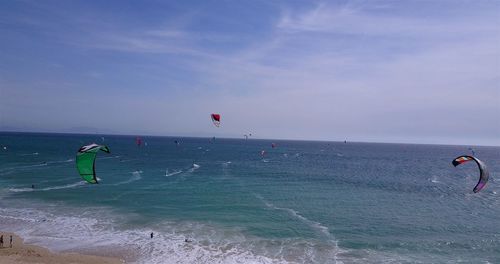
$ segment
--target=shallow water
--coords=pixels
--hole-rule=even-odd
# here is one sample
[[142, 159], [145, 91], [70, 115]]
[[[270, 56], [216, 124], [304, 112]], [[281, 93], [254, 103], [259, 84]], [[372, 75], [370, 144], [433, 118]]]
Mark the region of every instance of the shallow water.
[[[0, 133], [0, 146], [7, 146], [6, 150], [0, 149], [0, 230], [16, 232], [29, 242], [47, 246], [53, 250], [90, 252], [109, 248], [129, 252], [126, 259], [142, 263], [469, 263], [500, 263], [500, 186], [496, 180], [500, 175], [500, 147], [474, 147], [477, 156], [487, 164], [490, 170], [490, 180], [484, 190], [475, 195], [472, 190], [478, 179], [475, 164], [465, 164], [455, 168], [450, 164], [452, 159], [462, 154], [469, 154], [468, 146], [385, 144], [227, 139], [182, 138], [179, 147], [173, 142], [180, 138], [158, 137], [142, 137], [148, 146], [135, 146], [135, 137], [117, 136], [83, 135]], [[75, 168], [75, 154], [80, 146], [94, 142], [108, 145], [112, 154], [99, 153], [95, 167], [101, 183], [94, 185], [83, 183]], [[154, 231], [155, 237], [150, 240], [149, 233]], [[277, 143], [277, 148], [271, 148], [271, 142]]]

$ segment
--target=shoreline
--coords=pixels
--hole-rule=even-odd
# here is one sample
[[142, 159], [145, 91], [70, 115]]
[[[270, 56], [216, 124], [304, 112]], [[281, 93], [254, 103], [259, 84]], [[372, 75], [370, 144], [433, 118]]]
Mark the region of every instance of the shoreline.
[[[46, 248], [34, 245], [25, 244], [23, 239], [14, 233], [10, 232], [0, 232], [0, 235], [3, 235], [3, 247], [0, 247], [0, 263], [8, 264], [21, 263], [36, 263], [59, 264], [72, 263], [91, 264], [95, 263], [110, 264], [114, 264], [125, 263], [125, 261], [117, 257], [113, 257], [92, 255], [70, 252], [66, 253], [55, 253]], [[13, 239], [12, 247], [11, 249], [9, 241], [11, 234]]]

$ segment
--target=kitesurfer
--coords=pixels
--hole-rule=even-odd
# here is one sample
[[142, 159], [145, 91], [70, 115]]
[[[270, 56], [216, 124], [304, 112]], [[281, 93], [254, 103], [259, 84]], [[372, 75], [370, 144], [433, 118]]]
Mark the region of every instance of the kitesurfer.
[[34, 184], [32, 184], [31, 187], [33, 190], [35, 188]]

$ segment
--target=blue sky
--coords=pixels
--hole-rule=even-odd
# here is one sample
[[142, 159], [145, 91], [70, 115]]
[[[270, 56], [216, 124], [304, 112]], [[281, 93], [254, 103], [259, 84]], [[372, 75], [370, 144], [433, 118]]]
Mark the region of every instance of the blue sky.
[[[246, 132], [264, 138], [397, 142], [500, 145], [500, 1], [457, 1], [0, 1], [0, 130], [112, 133], [127, 134], [242, 137]], [[216, 129], [210, 122], [209, 113], [222, 113], [222, 126]]]

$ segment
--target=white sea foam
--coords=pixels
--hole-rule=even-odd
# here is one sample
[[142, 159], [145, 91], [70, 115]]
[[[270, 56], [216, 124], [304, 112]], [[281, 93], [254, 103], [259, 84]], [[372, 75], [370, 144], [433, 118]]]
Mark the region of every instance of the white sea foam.
[[437, 176], [432, 176], [429, 180], [433, 183], [442, 183], [438, 180]]
[[[152, 228], [121, 229], [119, 221], [104, 209], [95, 209], [89, 210], [82, 214], [53, 212], [42, 211], [37, 209], [10, 209], [0, 208], [0, 226], [2, 230], [15, 232], [24, 238], [26, 243], [35, 244], [47, 247], [57, 252], [66, 251], [84, 252], [88, 250], [98, 251], [104, 249], [114, 250], [127, 253], [124, 257], [128, 263], [273, 263], [290, 263], [284, 257], [266, 252], [275, 242], [262, 240], [245, 236], [237, 230], [219, 230], [214, 227], [197, 223], [172, 223], [164, 222]], [[153, 239], [149, 238], [150, 231], [155, 234]], [[282, 249], [289, 246], [281, 245], [277, 249]], [[290, 243], [289, 247], [293, 247], [294, 243]], [[186, 243], [185, 238], [191, 241]], [[259, 252], [254, 252], [252, 248]]]
[[189, 172], [193, 172], [201, 167], [200, 166], [200, 165], [193, 163], [191, 167], [188, 171]]

